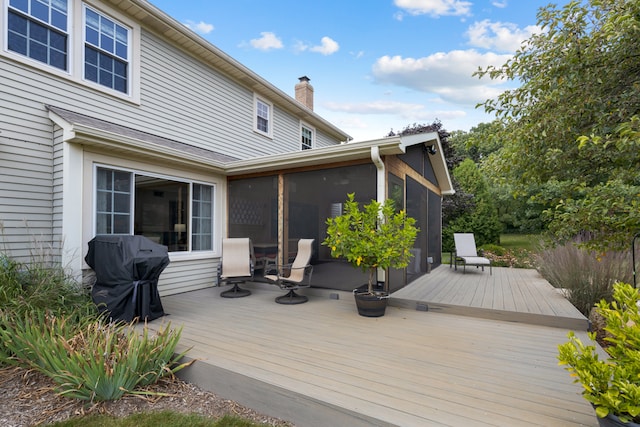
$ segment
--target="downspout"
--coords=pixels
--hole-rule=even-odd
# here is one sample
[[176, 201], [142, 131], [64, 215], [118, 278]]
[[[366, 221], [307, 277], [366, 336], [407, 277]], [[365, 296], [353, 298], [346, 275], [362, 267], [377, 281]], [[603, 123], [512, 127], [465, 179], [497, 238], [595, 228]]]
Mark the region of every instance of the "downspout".
[[377, 169], [377, 201], [382, 204], [385, 199], [385, 167], [379, 153], [379, 146], [371, 147], [371, 158], [373, 162]]
[[[380, 155], [378, 146], [372, 146], [371, 149], [371, 159], [376, 167], [377, 171], [376, 181], [377, 179], [377, 201], [382, 204], [384, 203], [385, 199], [385, 184], [386, 178], [385, 171], [385, 167]], [[386, 272], [384, 269], [378, 268], [377, 271], [377, 282], [384, 282], [384, 289], [387, 290], [386, 275], [385, 277]]]

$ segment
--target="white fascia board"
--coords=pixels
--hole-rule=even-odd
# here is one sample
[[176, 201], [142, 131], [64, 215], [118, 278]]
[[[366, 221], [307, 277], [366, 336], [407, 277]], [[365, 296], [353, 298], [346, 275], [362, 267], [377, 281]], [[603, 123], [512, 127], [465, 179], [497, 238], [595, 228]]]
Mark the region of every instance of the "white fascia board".
[[371, 153], [371, 147], [378, 147], [380, 154], [385, 155], [401, 154], [405, 151], [401, 147], [399, 138], [386, 138], [384, 139], [343, 144], [294, 152], [284, 153], [230, 162], [226, 166], [226, 171], [228, 176], [272, 171], [333, 163], [338, 162], [363, 159], [370, 159]]
[[401, 137], [401, 144], [404, 150], [409, 146], [421, 144], [429, 145], [434, 144], [437, 146], [436, 153], [429, 156], [435, 156], [436, 160], [432, 164], [436, 178], [443, 195], [453, 195], [455, 192], [447, 165], [441, 141], [437, 132], [426, 132], [417, 134], [409, 135]]

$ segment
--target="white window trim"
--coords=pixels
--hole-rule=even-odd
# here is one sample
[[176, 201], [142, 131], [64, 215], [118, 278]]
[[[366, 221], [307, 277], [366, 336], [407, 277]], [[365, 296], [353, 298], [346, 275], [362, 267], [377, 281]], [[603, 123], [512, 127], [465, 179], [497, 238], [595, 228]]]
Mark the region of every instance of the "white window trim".
[[[216, 253], [216, 244], [217, 240], [216, 225], [217, 184], [194, 179], [187, 179], [169, 175], [161, 174], [103, 163], [94, 163], [92, 175], [92, 209], [91, 224], [92, 236], [96, 236], [97, 199], [95, 196], [97, 193], [97, 172], [99, 168], [114, 170], [131, 173], [134, 175], [134, 179], [136, 174], [166, 180], [185, 183], [189, 185], [189, 207], [192, 203], [192, 198], [193, 184], [199, 184], [212, 187], [212, 249], [195, 251], [191, 250], [192, 240], [191, 232], [188, 237], [189, 245], [189, 250], [185, 251], [169, 252], [170, 257], [177, 257], [181, 258], [185, 257], [194, 258], [211, 255]], [[135, 206], [135, 179], [131, 181], [131, 198], [132, 208]], [[135, 213], [132, 209], [132, 213], [130, 220], [130, 229], [134, 229]], [[192, 231], [192, 214], [190, 214], [188, 220], [188, 229]]]
[[315, 127], [311, 126], [310, 125], [306, 123], [301, 121], [300, 124], [300, 148], [301, 152], [303, 150], [302, 145], [302, 140], [301, 142], [303, 130], [305, 128], [311, 131], [312, 135], [310, 148], [315, 148], [316, 146], [316, 131]]
[[[141, 30], [140, 26], [130, 19], [114, 10], [106, 8], [104, 3], [93, 0], [69, 0], [68, 13], [68, 70], [65, 71], [33, 59], [8, 50], [8, 42], [7, 37], [9, 0], [0, 0], [0, 6], [2, 10], [2, 20], [0, 24], [0, 55], [45, 72], [82, 85], [135, 104], [140, 104], [140, 44]], [[84, 4], [113, 19], [130, 30], [129, 59], [128, 93], [123, 93], [93, 82], [84, 79]]]
[[[254, 93], [253, 106], [253, 126], [254, 132], [267, 137], [273, 140], [273, 134], [274, 122], [273, 124], [274, 111], [273, 104], [262, 97], [261, 97]], [[258, 102], [260, 102], [268, 106], [269, 106], [269, 121], [268, 132], [265, 132], [259, 129], [258, 128], [257, 112]]]

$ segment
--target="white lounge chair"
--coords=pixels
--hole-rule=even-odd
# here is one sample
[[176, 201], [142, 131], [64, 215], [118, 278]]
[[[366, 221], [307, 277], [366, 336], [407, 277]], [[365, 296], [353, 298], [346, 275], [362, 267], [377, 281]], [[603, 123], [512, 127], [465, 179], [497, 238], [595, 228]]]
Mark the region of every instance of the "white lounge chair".
[[474, 234], [470, 233], [454, 233], [455, 251], [451, 254], [450, 268], [453, 263], [457, 271], [458, 262], [463, 265], [463, 273], [466, 273], [466, 265], [472, 265], [477, 267], [481, 267], [483, 272], [485, 266], [489, 266], [490, 274], [492, 274], [492, 270], [491, 261], [487, 258], [478, 255], [475, 241]]
[[300, 239], [298, 242], [298, 250], [293, 263], [281, 266], [266, 266], [264, 278], [269, 282], [278, 285], [281, 289], [288, 290], [287, 294], [277, 297], [275, 301], [282, 304], [299, 304], [309, 301], [306, 296], [297, 294], [294, 290], [304, 287], [309, 287], [313, 268], [310, 264], [310, 260], [313, 252], [312, 247], [314, 239]]
[[233, 284], [232, 289], [220, 293], [220, 296], [227, 298], [235, 298], [247, 296], [251, 294], [249, 290], [241, 288], [237, 285], [253, 278], [254, 269], [251, 242], [249, 238], [227, 238], [222, 240], [222, 252], [221, 267], [219, 275], [219, 287], [223, 284]]

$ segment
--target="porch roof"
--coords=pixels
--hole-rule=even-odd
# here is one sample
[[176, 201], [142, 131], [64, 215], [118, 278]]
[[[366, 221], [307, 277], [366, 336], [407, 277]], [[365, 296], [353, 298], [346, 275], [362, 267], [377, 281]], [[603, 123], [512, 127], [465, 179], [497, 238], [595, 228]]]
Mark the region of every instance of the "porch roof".
[[181, 163], [186, 166], [197, 166], [227, 176], [235, 176], [256, 173], [274, 172], [298, 168], [371, 158], [372, 147], [377, 147], [381, 156], [404, 154], [407, 147], [420, 144], [436, 145], [436, 154], [432, 163], [435, 175], [442, 193], [447, 195], [455, 193], [447, 167], [440, 140], [436, 132], [391, 137], [359, 142], [350, 142], [308, 150], [270, 155], [241, 160], [233, 157], [166, 138], [54, 106], [47, 106], [51, 120], [63, 129], [63, 141], [93, 146], [108, 147], [111, 152], [123, 154], [136, 154], [154, 158], [160, 162]]

